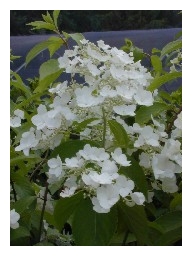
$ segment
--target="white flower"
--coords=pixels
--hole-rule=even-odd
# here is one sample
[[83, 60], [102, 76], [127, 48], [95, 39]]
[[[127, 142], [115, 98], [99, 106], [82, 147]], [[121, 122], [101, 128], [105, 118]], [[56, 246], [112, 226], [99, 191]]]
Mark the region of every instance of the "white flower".
[[148, 153], [142, 152], [139, 156], [140, 161], [139, 164], [141, 166], [145, 167], [146, 168], [150, 168], [151, 166], [150, 155]]
[[70, 158], [66, 158], [65, 161], [65, 166], [68, 168], [78, 168], [82, 167], [83, 163], [84, 165], [84, 160], [81, 158], [75, 157], [71, 157], [73, 158], [68, 159]]
[[147, 144], [155, 147], [159, 146], [159, 135], [158, 135], [152, 131], [154, 130], [149, 126], [145, 126], [140, 132], [140, 136], [139, 136], [138, 140], [135, 141], [134, 146], [136, 147], [140, 147], [144, 145], [145, 144]]
[[104, 98], [101, 96], [94, 96], [92, 95], [93, 89], [85, 86], [86, 87], [81, 88], [77, 88], [75, 91], [76, 96], [77, 104], [79, 107], [83, 107], [83, 108], [97, 105], [103, 102]]
[[56, 157], [58, 158], [53, 158], [49, 160], [48, 161], [48, 166], [50, 167], [49, 172], [51, 175], [56, 175], [54, 176], [59, 177], [62, 173], [62, 162], [59, 156]]
[[84, 147], [84, 149], [79, 151], [78, 154], [84, 158], [86, 160], [91, 160], [101, 162], [99, 161], [104, 161], [108, 159], [109, 159], [109, 154], [105, 152], [105, 149], [101, 148], [92, 147], [88, 144], [87, 143]]
[[65, 188], [65, 189], [61, 191], [60, 196], [64, 198], [69, 197], [73, 195], [74, 195], [76, 188], [77, 187], [72, 187], [70, 188]]
[[115, 161], [119, 164], [123, 166], [130, 166], [131, 161], [127, 161], [127, 158], [125, 154], [122, 154], [122, 152], [121, 148], [116, 148], [114, 152], [114, 154], [112, 151], [111, 155]]
[[141, 105], [150, 106], [152, 105], [154, 100], [151, 92], [143, 90], [144, 89], [139, 88], [138, 89], [135, 95], [134, 96], [135, 101], [136, 99], [137, 104]]
[[90, 175], [88, 174], [83, 173], [82, 175], [82, 179], [84, 183], [88, 186], [90, 186], [94, 188], [97, 188], [99, 185], [99, 183], [94, 181]]
[[155, 192], [149, 191], [148, 190], [148, 194], [147, 203], [151, 203], [153, 201], [154, 193]]
[[34, 128], [31, 128], [29, 132], [26, 132], [22, 134], [22, 137], [20, 141], [20, 145], [15, 148], [15, 151], [19, 151], [23, 150], [24, 155], [28, 156], [29, 154], [29, 150], [34, 147], [37, 146], [37, 145], [39, 141], [35, 135], [34, 132]]
[[104, 172], [100, 174], [94, 171], [90, 171], [89, 174], [87, 174], [90, 178], [93, 181], [98, 184], [112, 184], [112, 181], [118, 177], [119, 175], [116, 173], [112, 173], [110, 174], [106, 172]]
[[123, 197], [126, 197], [127, 195], [131, 193], [131, 192], [134, 188], [134, 182], [132, 180], [128, 180], [124, 175], [120, 175], [116, 180], [115, 187], [116, 185], [118, 192], [119, 190], [119, 194]]
[[100, 163], [98, 164], [102, 167], [101, 171], [102, 173], [106, 172], [110, 174], [112, 174], [117, 173], [118, 169], [114, 161], [108, 160], [104, 160], [106, 161]]
[[112, 184], [103, 186], [97, 188], [97, 193], [96, 191], [97, 196], [96, 196], [98, 200], [101, 207], [105, 209], [110, 209], [119, 199], [120, 198], [119, 195], [117, 188], [113, 185]]
[[177, 118], [174, 122], [175, 127], [179, 129], [182, 129], [182, 112], [179, 114], [178, 114]]
[[48, 90], [50, 93], [54, 94], [55, 93], [61, 96], [66, 90], [67, 89], [67, 85], [68, 81], [64, 81], [64, 82], [59, 84], [55, 87]]
[[178, 186], [176, 184], [176, 178], [175, 176], [171, 178], [164, 178], [162, 181], [162, 190], [167, 193], [174, 193], [178, 191]]
[[47, 110], [45, 106], [41, 104], [38, 108], [37, 110], [38, 114], [34, 116], [33, 116], [31, 120], [33, 124], [37, 126], [37, 130], [42, 130], [40, 129], [47, 128], [52, 129], [59, 128], [61, 124], [61, 117], [57, 115], [57, 116], [52, 114], [53, 112], [54, 111], [47, 112]]
[[97, 212], [98, 213], [108, 213], [110, 211], [110, 207], [109, 209], [106, 209], [102, 207], [101, 206], [98, 199], [95, 197], [91, 198], [91, 199], [93, 206], [93, 210]]
[[164, 179], [165, 177], [169, 178], [173, 178], [174, 177], [174, 173], [175, 171], [176, 165], [165, 156], [160, 154], [156, 154], [158, 155], [153, 156], [152, 161], [152, 168], [156, 179]]
[[21, 120], [24, 119], [24, 112], [21, 110], [18, 109], [14, 111], [14, 116], [10, 118], [10, 126], [13, 127], [20, 127], [21, 125]]
[[98, 42], [97, 40], [98, 47], [104, 50], [108, 50], [110, 47], [110, 46], [105, 44], [103, 40], [99, 40]]
[[112, 89], [111, 89], [109, 85], [107, 85], [103, 87], [100, 91], [100, 95], [104, 97], [108, 97], [112, 98], [117, 96], [117, 91]]
[[120, 115], [127, 116], [127, 115], [129, 116], [133, 116], [135, 115], [134, 111], [136, 110], [136, 105], [127, 105], [129, 106], [125, 105], [121, 105], [119, 106], [114, 106], [113, 109], [115, 112], [116, 113]]
[[139, 192], [135, 192], [130, 194], [132, 200], [138, 205], [143, 205], [144, 201], [145, 203], [145, 198], [143, 194], [144, 193]]
[[19, 226], [18, 220], [20, 219], [20, 214], [19, 214], [14, 210], [16, 209], [12, 209], [10, 212], [10, 227], [13, 229], [17, 229]]

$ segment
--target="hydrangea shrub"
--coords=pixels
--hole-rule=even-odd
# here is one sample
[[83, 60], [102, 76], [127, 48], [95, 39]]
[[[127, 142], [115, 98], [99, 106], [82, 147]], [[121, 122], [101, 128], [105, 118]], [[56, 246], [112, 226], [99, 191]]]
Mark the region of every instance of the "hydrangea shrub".
[[[30, 62], [42, 49], [48, 48], [51, 56], [64, 44], [67, 48], [62, 56], [57, 59], [53, 58], [41, 65], [39, 79], [31, 81], [30, 86], [25, 86], [19, 75], [11, 71], [11, 241], [12, 245], [78, 245], [149, 245], [171, 245], [181, 239], [181, 182], [182, 160], [181, 151], [182, 113], [181, 88], [170, 94], [158, 89], [161, 85], [181, 76], [181, 39], [179, 38], [165, 46], [161, 51], [154, 48], [151, 57], [152, 69], [145, 68], [138, 59], [138, 49], [126, 46], [122, 50], [106, 45], [101, 39], [95, 44], [87, 40], [80, 34], [69, 34], [59, 31], [57, 24], [58, 11], [54, 11], [52, 16], [48, 13], [42, 16], [44, 20], [30, 23], [36, 29], [44, 28], [55, 31], [60, 37], [51, 37], [43, 44], [36, 45], [27, 55], [26, 62]], [[57, 80], [64, 71], [71, 78], [61, 82]], [[72, 49], [68, 49], [68, 41], [71, 37], [77, 44]], [[165, 227], [171, 217], [172, 222]], [[142, 57], [150, 57], [142, 53]], [[122, 244], [118, 242], [121, 236]]]

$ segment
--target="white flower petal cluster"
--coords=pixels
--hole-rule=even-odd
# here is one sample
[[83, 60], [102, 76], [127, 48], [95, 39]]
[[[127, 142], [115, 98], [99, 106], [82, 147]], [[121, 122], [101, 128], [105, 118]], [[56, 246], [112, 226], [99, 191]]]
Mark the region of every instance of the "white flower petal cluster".
[[10, 227], [13, 229], [17, 229], [19, 227], [19, 223], [18, 222], [20, 218], [20, 214], [19, 214], [14, 210], [16, 209], [12, 209], [10, 212]]
[[14, 117], [13, 115], [10, 119], [10, 126], [13, 127], [20, 127], [21, 125], [21, 120], [24, 119], [24, 111], [18, 109], [14, 111]]
[[[50, 159], [48, 162], [49, 170], [48, 174], [50, 183], [56, 182], [61, 178], [65, 178], [63, 185], [63, 189], [60, 194], [61, 197], [69, 197], [73, 195], [78, 189], [83, 189], [87, 195], [90, 197], [93, 204], [93, 209], [97, 212], [101, 212], [106, 213], [110, 211], [111, 207], [119, 201], [120, 197], [126, 198], [124, 197], [130, 196], [135, 186], [134, 182], [130, 179], [118, 173], [120, 166], [129, 166], [132, 164], [127, 159], [126, 155], [121, 152], [123, 151], [119, 148], [115, 149], [115, 151], [110, 153], [106, 152], [104, 148], [93, 147], [88, 144], [86, 144], [83, 149], [78, 151], [75, 157], [65, 159], [64, 163], [62, 163], [60, 157]], [[54, 180], [54, 175], [57, 179]]]
[[[90, 118], [98, 118], [98, 125], [102, 125], [103, 121], [103, 111], [108, 118], [114, 118], [115, 115], [124, 117], [129, 116], [135, 116], [136, 105], [144, 105], [149, 106], [153, 104], [154, 97], [152, 93], [146, 90], [152, 79], [149, 72], [142, 66], [140, 62], [135, 63], [131, 53], [128, 54], [121, 50], [105, 45], [103, 41], [98, 41], [96, 45], [84, 39], [81, 46], [76, 46], [71, 50], [66, 50], [63, 57], [58, 58], [60, 68], [65, 68], [65, 73], [70, 73], [72, 78], [77, 74], [82, 77], [85, 83], [79, 84], [73, 79], [69, 82], [65, 81], [59, 84], [54, 88], [50, 88], [49, 91], [52, 94], [53, 102], [47, 106], [40, 104], [37, 109], [37, 113], [31, 119], [33, 126], [29, 132], [25, 132], [22, 137], [19, 145], [17, 151], [23, 150], [24, 154], [28, 155], [30, 149], [34, 150], [41, 149], [45, 150], [49, 148], [53, 149], [61, 143], [63, 131], [68, 131], [73, 128], [73, 122], [81, 122]], [[103, 134], [95, 134], [94, 126], [92, 129], [94, 132], [89, 133], [88, 137], [96, 136], [101, 139]], [[111, 136], [108, 126], [106, 139]], [[18, 119], [14, 124], [21, 125]], [[15, 118], [22, 118], [21, 115]]]

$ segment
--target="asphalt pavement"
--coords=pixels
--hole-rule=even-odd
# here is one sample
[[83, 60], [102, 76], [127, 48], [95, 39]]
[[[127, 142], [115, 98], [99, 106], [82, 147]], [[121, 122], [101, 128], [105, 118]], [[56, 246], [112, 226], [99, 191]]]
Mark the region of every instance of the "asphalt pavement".
[[[110, 45], [110, 46], [119, 48], [124, 45], [124, 39], [128, 38], [138, 47], [143, 49], [147, 53], [151, 53], [152, 48], [157, 48], [161, 50], [166, 44], [173, 40], [175, 36], [182, 28], [171, 28], [169, 29], [163, 29], [141, 30], [119, 31], [97, 32], [89, 32], [83, 33], [86, 39], [94, 43], [99, 40], [103, 40], [105, 43]], [[12, 50], [12, 54], [17, 56], [17, 55], [22, 57], [16, 60], [11, 64], [11, 68], [13, 71], [17, 71], [19, 75], [21, 75], [25, 82], [27, 78], [31, 78], [38, 77], [38, 73], [40, 65], [45, 61], [49, 59], [49, 54], [48, 50], [43, 51], [38, 55], [25, 67], [25, 58], [30, 49], [37, 44], [48, 39], [52, 35], [41, 35], [19, 36], [12, 36], [10, 39], [10, 47]], [[164, 86], [165, 91], [173, 91], [181, 85], [181, 80], [177, 81], [179, 82], [174, 82], [169, 88]], [[64, 51], [64, 48], [58, 51], [54, 56], [56, 58], [63, 55]], [[73, 42], [69, 42], [69, 47], [73, 46]]]

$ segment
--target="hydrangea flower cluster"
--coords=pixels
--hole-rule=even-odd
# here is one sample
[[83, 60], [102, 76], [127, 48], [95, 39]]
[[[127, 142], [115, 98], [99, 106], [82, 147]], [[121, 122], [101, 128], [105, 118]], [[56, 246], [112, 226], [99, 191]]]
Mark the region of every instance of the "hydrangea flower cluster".
[[124, 198], [129, 196], [129, 201], [132, 201], [137, 204], [141, 205], [146, 200], [143, 194], [139, 192], [132, 192], [135, 186], [133, 181], [118, 173], [121, 166], [130, 166], [130, 162], [120, 148], [116, 148], [111, 154], [107, 153], [104, 148], [91, 147], [89, 144], [86, 144], [83, 149], [78, 151], [75, 157], [65, 159], [63, 164], [59, 156], [48, 161], [49, 171], [49, 177], [48, 182], [53, 183], [59, 179], [67, 177], [64, 183], [64, 190], [60, 194], [61, 197], [70, 197], [79, 189], [83, 188], [86, 194], [85, 195], [90, 197], [93, 204], [93, 209], [99, 213], [105, 213], [109, 212], [111, 207], [116, 204], [120, 197]]
[[[136, 204], [140, 205], [151, 200], [138, 191], [133, 191], [136, 187], [132, 180], [119, 173], [120, 166], [129, 166], [131, 163], [118, 147], [112, 153], [111, 144], [114, 148], [114, 137], [106, 120], [115, 120], [123, 126], [134, 148], [128, 148], [126, 154], [130, 155], [139, 149], [139, 165], [152, 177], [151, 186], [155, 189], [161, 189], [166, 192], [173, 193], [177, 191], [176, 175], [181, 172], [181, 144], [179, 140], [181, 136], [181, 126], [182, 112], [173, 123], [175, 128], [169, 135], [166, 130], [163, 113], [161, 119], [157, 120], [152, 117], [152, 125], [140, 126], [137, 122], [130, 126], [125, 122], [125, 118], [134, 116], [137, 106], [152, 106], [158, 92], [150, 93], [147, 88], [152, 80], [151, 74], [139, 62], [134, 62], [133, 55], [104, 44], [100, 39], [96, 45], [83, 38], [80, 45], [65, 51], [64, 56], [58, 59], [59, 67], [64, 68], [65, 72], [71, 74], [71, 82], [65, 81], [50, 89], [49, 90], [53, 100], [50, 104], [38, 106], [37, 112], [31, 119], [34, 126], [28, 131], [23, 133], [20, 143], [14, 150], [21, 151], [28, 157], [30, 150], [44, 149], [53, 149], [59, 145], [65, 134], [75, 131], [77, 125], [86, 120], [91, 120], [85, 128], [79, 133], [80, 139], [96, 140], [101, 143], [104, 135], [105, 142], [102, 148], [92, 147], [88, 144], [73, 157], [61, 160], [59, 156], [48, 161], [49, 170], [48, 175], [48, 181], [51, 185], [59, 180], [63, 181], [64, 190], [60, 193], [60, 197], [70, 197], [80, 189], [85, 190], [85, 195], [91, 198], [94, 211], [101, 213], [107, 213], [122, 196], [129, 206]], [[76, 82], [76, 76], [80, 76], [82, 83]], [[24, 115], [15, 113], [21, 120]], [[16, 126], [20, 124], [18, 119]], [[152, 197], [152, 191], [149, 196]]]
[[[73, 128], [74, 122], [81, 122], [90, 118], [95, 118], [97, 123], [102, 125], [103, 121], [103, 114], [110, 119], [117, 115], [122, 116], [135, 116], [136, 105], [142, 105], [149, 106], [153, 104], [154, 99], [152, 93], [146, 90], [152, 78], [149, 72], [138, 62], [134, 63], [133, 56], [115, 48], [111, 48], [102, 41], [98, 41], [98, 46], [85, 40], [82, 40], [82, 46], [75, 46], [73, 50], [66, 50], [64, 56], [58, 59], [60, 68], [65, 68], [65, 72], [71, 74], [72, 78], [70, 84], [66, 81], [49, 90], [49, 92], [56, 95], [53, 101], [49, 106], [41, 105], [37, 108], [37, 113], [31, 120], [34, 126], [27, 132], [23, 133], [20, 144], [15, 151], [23, 151], [25, 155], [29, 155], [29, 150], [44, 149], [50, 148], [53, 149], [60, 144], [63, 137], [63, 131], [67, 131]], [[75, 73], [84, 78], [84, 83], [80, 84], [74, 80]]]

